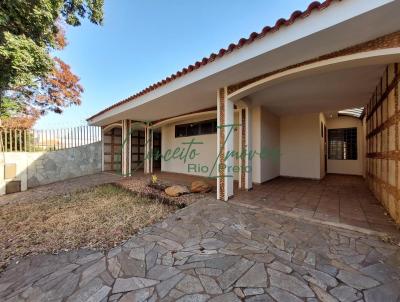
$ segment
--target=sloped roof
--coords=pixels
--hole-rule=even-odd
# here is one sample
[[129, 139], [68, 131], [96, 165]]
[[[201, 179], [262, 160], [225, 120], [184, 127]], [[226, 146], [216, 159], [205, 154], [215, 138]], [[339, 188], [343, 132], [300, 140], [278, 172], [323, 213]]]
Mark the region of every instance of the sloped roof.
[[242, 38], [236, 43], [232, 43], [226, 48], [221, 48], [217, 53], [213, 53], [199, 61], [186, 67], [181, 70], [158, 82], [149, 86], [141, 91], [106, 108], [87, 119], [88, 121], [114, 108], [138, 98], [185, 75], [206, 65], [211, 63], [217, 59], [227, 55], [253, 42], [277, 31], [284, 26], [290, 26], [297, 20], [306, 18], [314, 11], [320, 11], [327, 8], [334, 2], [339, 2], [343, 0], [327, 0], [321, 3], [317, 1], [315, 1], [310, 4], [305, 11], [296, 10], [291, 15], [289, 19], [281, 18], [277, 20], [274, 26], [266, 26], [259, 32], [254, 32], [250, 34], [248, 38]]

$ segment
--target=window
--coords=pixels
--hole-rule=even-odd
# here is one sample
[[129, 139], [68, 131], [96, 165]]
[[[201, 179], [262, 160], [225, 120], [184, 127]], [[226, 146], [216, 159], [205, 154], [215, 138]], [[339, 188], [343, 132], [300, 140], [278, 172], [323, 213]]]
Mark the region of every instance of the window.
[[175, 137], [183, 137], [187, 136], [187, 130], [186, 125], [176, 125], [175, 128]]
[[184, 137], [191, 136], [208, 134], [212, 134], [217, 132], [217, 121], [215, 118], [214, 120], [210, 120], [193, 123], [177, 125], [175, 127], [175, 137]]
[[217, 121], [215, 120], [211, 120], [209, 121], [205, 121], [200, 124], [200, 133], [203, 134], [209, 134], [216, 133], [217, 127]]
[[191, 123], [193, 124], [188, 124], [187, 127], [187, 136], [192, 136], [199, 135], [200, 125], [196, 123]]
[[328, 129], [328, 158], [334, 160], [357, 160], [357, 128], [345, 128], [341, 129]]

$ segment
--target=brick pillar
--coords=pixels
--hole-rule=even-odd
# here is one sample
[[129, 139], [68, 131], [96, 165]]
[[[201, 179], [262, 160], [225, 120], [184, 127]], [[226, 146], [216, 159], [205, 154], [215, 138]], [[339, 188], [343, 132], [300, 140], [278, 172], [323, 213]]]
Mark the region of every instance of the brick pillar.
[[123, 120], [122, 123], [122, 140], [121, 161], [121, 167], [122, 175], [125, 177], [130, 176], [131, 172], [131, 141], [130, 124], [130, 120]]
[[241, 189], [248, 190], [252, 189], [252, 163], [249, 157], [249, 153], [251, 152], [251, 140], [252, 136], [251, 129], [251, 108], [246, 104], [239, 108], [239, 125], [240, 123], [239, 132], [239, 154], [241, 155], [239, 160], [240, 168], [241, 168], [239, 178], [239, 188]]
[[232, 101], [227, 98], [227, 87], [218, 90], [217, 97], [217, 157], [218, 155], [217, 164], [217, 199], [227, 201], [233, 194], [233, 173], [231, 170], [234, 164], [233, 157], [225, 158], [226, 154], [234, 149], [234, 131], [233, 127], [234, 123], [234, 105]]

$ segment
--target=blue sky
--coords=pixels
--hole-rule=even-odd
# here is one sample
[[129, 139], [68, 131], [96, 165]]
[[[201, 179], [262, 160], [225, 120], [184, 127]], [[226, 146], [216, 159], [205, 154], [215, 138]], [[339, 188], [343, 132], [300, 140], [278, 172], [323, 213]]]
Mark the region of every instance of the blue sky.
[[103, 26], [96, 26], [85, 21], [82, 26], [74, 28], [70, 27], [66, 28], [66, 32], [69, 46], [57, 55], [63, 59], [81, 79], [81, 83], [85, 89], [82, 99], [82, 105], [67, 108], [62, 115], [48, 114], [40, 119], [34, 127], [39, 129], [71, 127], [86, 124], [85, 119], [106, 107], [133, 94], [206, 56], [248, 35], [254, 31], [259, 31], [266, 25], [273, 25], [277, 19], [290, 16], [293, 11], [306, 9], [310, 0], [159, 0], [105, 0], [105, 18]]

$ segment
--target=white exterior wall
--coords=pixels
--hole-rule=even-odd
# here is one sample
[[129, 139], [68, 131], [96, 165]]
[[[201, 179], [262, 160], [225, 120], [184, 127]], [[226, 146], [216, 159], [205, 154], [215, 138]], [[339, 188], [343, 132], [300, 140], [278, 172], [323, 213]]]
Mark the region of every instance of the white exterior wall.
[[[261, 107], [259, 106], [257, 107], [253, 107], [252, 110], [252, 121], [251, 119], [252, 125], [252, 145], [251, 150], [253, 151], [257, 151], [261, 149]], [[261, 161], [259, 156], [255, 156], [252, 160], [252, 179], [254, 183], [260, 183], [262, 182], [261, 177]]]
[[[233, 134], [234, 136], [234, 142], [233, 147], [235, 151], [239, 151], [239, 129], [236, 127]], [[236, 112], [234, 114], [234, 123], [235, 125], [239, 125], [240, 124], [239, 119], [239, 114], [240, 113]], [[233, 163], [234, 166], [240, 166], [240, 161], [238, 158], [234, 158]], [[238, 180], [239, 178], [239, 172], [234, 172], [234, 180]]]
[[[161, 152], [164, 156], [168, 149], [173, 151], [177, 148], [184, 148], [188, 147], [182, 143], [189, 143], [193, 138], [197, 142], [202, 142], [202, 144], [197, 144], [192, 146], [192, 150], [195, 148], [198, 154], [193, 160], [188, 159], [186, 163], [179, 159], [171, 159], [166, 161], [163, 157], [161, 161], [161, 171], [179, 173], [202, 176], [206, 177], [209, 176], [217, 157], [217, 134], [201, 135], [175, 138], [175, 125], [184, 124], [191, 122], [198, 122], [204, 120], [209, 120], [213, 118], [197, 119], [183, 121], [166, 125], [161, 128]], [[195, 164], [207, 167], [208, 171], [206, 172], [201, 170], [200, 168], [195, 171], [188, 171], [188, 164]], [[238, 140], [238, 132], [237, 130], [232, 133], [234, 136], [234, 146], [235, 150], [238, 150], [239, 141]], [[212, 172], [211, 176], [217, 176], [217, 165]], [[238, 116], [235, 112], [235, 123], [238, 123]], [[239, 161], [235, 159], [234, 161], [234, 165], [238, 165]], [[238, 179], [238, 173], [235, 173], [235, 179]]]
[[359, 175], [363, 175], [364, 148], [363, 143], [364, 131], [361, 119], [350, 117], [339, 117], [337, 118], [327, 119], [327, 128], [329, 129], [348, 128], [357, 127], [357, 160], [332, 160], [328, 159], [328, 173], [342, 174]]
[[257, 155], [253, 157], [252, 165], [253, 177], [253, 183], [260, 183], [265, 182], [279, 176], [280, 174], [280, 158], [279, 154], [280, 150], [280, 118], [271, 113], [265, 108], [261, 106], [252, 108], [252, 151], [262, 152], [262, 150], [267, 151], [266, 155], [264, 156]]
[[[161, 160], [161, 171], [196, 175], [201, 176], [209, 176], [210, 171], [204, 172], [188, 172], [188, 164], [198, 164], [201, 166], [206, 166], [211, 169], [217, 156], [217, 135], [215, 134], [175, 138], [175, 124], [162, 126], [161, 137], [161, 152], [163, 156], [168, 149], [173, 150], [178, 147], [183, 148], [188, 147], [182, 143], [190, 142], [193, 138], [197, 142], [202, 142], [202, 144], [195, 145], [191, 148], [195, 149], [198, 154], [193, 160], [188, 159], [186, 163], [178, 159], [171, 159], [167, 161], [163, 158]], [[215, 170], [212, 176], [216, 176], [216, 168]]]
[[[263, 158], [258, 155], [254, 156], [252, 162], [252, 175], [254, 183], [261, 183], [279, 176], [284, 176], [317, 179], [322, 179], [325, 175], [324, 138], [321, 134], [321, 121], [328, 129], [337, 128], [358, 127], [358, 160], [348, 161], [328, 160], [327, 173], [333, 173], [363, 175], [363, 147], [362, 140], [364, 133], [362, 126], [362, 122], [354, 118], [343, 117], [332, 119], [326, 119], [322, 113], [307, 114], [294, 116], [278, 117], [271, 113], [262, 106], [252, 107], [252, 151], [260, 152], [264, 149], [281, 154], [274, 157], [270, 154]], [[187, 120], [162, 127], [162, 142], [161, 151], [163, 156], [168, 149], [185, 148], [184, 144], [194, 139], [202, 144], [193, 145], [198, 154], [194, 160], [188, 159], [186, 163], [179, 159], [161, 160], [161, 167], [162, 171], [204, 176], [209, 176], [210, 171], [213, 167], [217, 154], [216, 146], [217, 142], [217, 135], [215, 134], [175, 138], [175, 125], [189, 122]], [[234, 150], [239, 150], [239, 143], [238, 132], [237, 129], [234, 133]], [[194, 171], [188, 171], [188, 164], [196, 164], [199, 168]], [[193, 119], [191, 122], [195, 122], [209, 119]], [[201, 171], [202, 166], [208, 167], [207, 171]], [[238, 123], [238, 116], [235, 112], [235, 123]], [[239, 166], [239, 161], [235, 159], [234, 164]], [[216, 167], [211, 175], [216, 176]], [[238, 179], [237, 172], [234, 179]]]
[[263, 107], [261, 109], [261, 149], [265, 149], [267, 152], [266, 156], [261, 158], [261, 182], [267, 181], [277, 177], [280, 175], [280, 118], [271, 113]]
[[321, 175], [320, 164], [320, 138], [319, 117], [319, 113], [311, 114], [281, 117], [280, 122], [280, 144], [281, 150], [280, 171], [280, 175], [284, 176], [320, 179]]
[[[3, 152], [0, 157], [0, 195], [6, 194], [6, 188], [7, 182], [12, 180], [21, 182], [21, 191], [26, 191], [28, 187], [28, 168], [32, 163], [35, 160], [40, 157], [41, 153], [37, 152], [33, 153], [21, 152]], [[16, 164], [16, 174], [14, 178], [9, 180], [5, 179], [5, 164]]]

